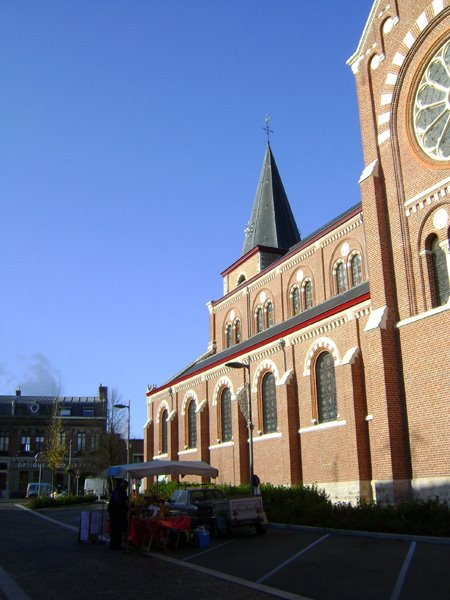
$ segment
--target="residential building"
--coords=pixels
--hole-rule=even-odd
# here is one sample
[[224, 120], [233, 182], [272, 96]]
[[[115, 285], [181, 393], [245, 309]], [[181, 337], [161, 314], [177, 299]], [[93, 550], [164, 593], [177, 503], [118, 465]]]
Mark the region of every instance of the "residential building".
[[107, 420], [107, 387], [99, 385], [98, 396], [84, 397], [24, 396], [19, 389], [13, 396], [0, 396], [0, 495], [5, 498], [24, 497], [29, 482], [52, 482], [52, 474], [48, 466], [45, 455], [49, 442], [49, 428], [56, 417], [61, 419], [61, 441], [67, 452], [55, 474], [53, 483], [56, 488], [66, 489], [70, 487], [72, 492], [82, 491], [85, 476], [97, 475], [99, 468], [99, 454], [102, 437], [105, 433]]

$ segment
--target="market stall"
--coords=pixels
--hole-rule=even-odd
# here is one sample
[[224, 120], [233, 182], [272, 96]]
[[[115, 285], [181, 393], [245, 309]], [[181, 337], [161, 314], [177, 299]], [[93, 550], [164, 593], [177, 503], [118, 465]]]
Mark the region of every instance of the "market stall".
[[[188, 535], [191, 529], [191, 517], [183, 515], [174, 516], [167, 514], [164, 504], [156, 500], [153, 504], [135, 502], [133, 508], [129, 513], [128, 536], [128, 542], [141, 549], [149, 551], [153, 544], [166, 550], [168, 541], [172, 540], [175, 548], [177, 547], [182, 535]], [[173, 475], [182, 477], [186, 475], [198, 475], [204, 477], [214, 478], [218, 476], [218, 470], [203, 461], [176, 461], [154, 460], [146, 462], [111, 466], [102, 475], [106, 477], [116, 478], [139, 479], [145, 477], [155, 477], [163, 475]]]

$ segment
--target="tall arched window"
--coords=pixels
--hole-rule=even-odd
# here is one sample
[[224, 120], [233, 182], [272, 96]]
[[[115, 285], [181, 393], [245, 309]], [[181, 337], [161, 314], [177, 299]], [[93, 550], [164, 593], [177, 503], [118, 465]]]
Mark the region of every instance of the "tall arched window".
[[337, 293], [339, 294], [347, 290], [347, 284], [346, 271], [345, 266], [343, 262], [339, 262], [336, 268], [336, 285]]
[[312, 282], [309, 280], [305, 283], [304, 288], [304, 304], [305, 310], [310, 308], [313, 306], [312, 287]]
[[337, 419], [337, 410], [336, 389], [334, 363], [333, 356], [327, 352], [323, 352], [318, 357], [316, 363], [316, 386], [318, 422], [325, 422]]
[[241, 321], [238, 319], [236, 319], [234, 324], [235, 334], [235, 343], [238, 344], [240, 343], [241, 339]]
[[431, 286], [433, 290], [434, 301], [436, 306], [441, 306], [447, 303], [449, 296], [449, 276], [447, 262], [446, 251], [442, 246], [437, 237], [435, 237], [431, 245], [431, 257], [432, 269]]
[[161, 436], [161, 453], [167, 454], [168, 450], [168, 426], [167, 422], [168, 412], [165, 408], [162, 413], [160, 418]]
[[298, 286], [293, 287], [292, 296], [292, 315], [297, 315], [301, 312], [300, 297], [300, 291]]
[[196, 448], [197, 444], [197, 434], [196, 411], [196, 402], [193, 400], [191, 400], [188, 407], [188, 448]]
[[350, 265], [351, 269], [352, 287], [359, 285], [362, 281], [361, 258], [359, 254], [355, 254], [351, 259]]
[[262, 382], [262, 429], [264, 434], [274, 432], [277, 430], [277, 416], [276, 397], [275, 378], [273, 373], [269, 372], [264, 375]]
[[266, 305], [266, 328], [272, 327], [274, 323], [273, 318], [273, 306], [272, 302], [268, 302]]
[[263, 331], [263, 312], [261, 307], [258, 307], [256, 313], [256, 329], [257, 333], [259, 333]]
[[226, 347], [228, 348], [232, 346], [232, 328], [231, 324], [227, 324], [226, 329]]
[[221, 404], [220, 408], [221, 412], [221, 436], [222, 442], [226, 442], [232, 440], [232, 427], [231, 404], [231, 393], [229, 388], [225, 388], [222, 392], [221, 397]]

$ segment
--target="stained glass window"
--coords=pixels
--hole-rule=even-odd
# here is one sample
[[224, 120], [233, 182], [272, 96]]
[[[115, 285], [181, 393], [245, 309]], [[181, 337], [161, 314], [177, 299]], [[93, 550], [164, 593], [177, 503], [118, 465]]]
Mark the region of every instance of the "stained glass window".
[[191, 400], [189, 404], [188, 411], [188, 448], [196, 448], [197, 444], [197, 434], [196, 411], [196, 405], [195, 401]]
[[437, 237], [432, 244], [432, 259], [436, 302], [439, 307], [446, 304], [449, 298], [449, 276], [447, 262], [446, 251], [441, 246]]
[[343, 262], [339, 262], [336, 268], [336, 280], [337, 292], [338, 294], [343, 292], [346, 291], [347, 287], [346, 273], [345, 266]]
[[266, 306], [266, 318], [267, 328], [273, 326], [273, 306], [272, 302], [268, 302]]
[[360, 254], [355, 254], [351, 260], [351, 265], [352, 285], [353, 287], [358, 285], [362, 282], [361, 259]]
[[235, 343], [238, 344], [240, 343], [241, 339], [241, 323], [239, 319], [238, 318], [235, 322]]
[[259, 306], [256, 312], [256, 325], [257, 333], [259, 333], [263, 331], [263, 314], [261, 306], [260, 308]]
[[226, 327], [226, 347], [228, 348], [232, 346], [232, 328], [231, 324], [228, 324]]
[[313, 306], [312, 287], [312, 282], [308, 280], [305, 284], [304, 289], [304, 298], [305, 310], [310, 308]]
[[297, 285], [293, 290], [292, 295], [292, 314], [295, 315], [299, 314], [301, 310], [300, 301], [300, 291]]
[[161, 454], [167, 454], [168, 450], [168, 425], [167, 421], [168, 413], [167, 409], [164, 409], [161, 415], [160, 421], [161, 421]]
[[229, 388], [225, 388], [222, 392], [221, 397], [221, 429], [222, 441], [225, 442], [232, 440], [232, 426], [231, 403], [231, 393]]
[[277, 414], [276, 399], [275, 376], [269, 371], [264, 377], [262, 383], [262, 417], [263, 433], [270, 433], [277, 430]]
[[317, 400], [318, 418], [319, 422], [325, 422], [337, 419], [337, 411], [336, 388], [334, 362], [333, 356], [329, 352], [324, 352], [319, 355], [316, 364], [316, 384]]

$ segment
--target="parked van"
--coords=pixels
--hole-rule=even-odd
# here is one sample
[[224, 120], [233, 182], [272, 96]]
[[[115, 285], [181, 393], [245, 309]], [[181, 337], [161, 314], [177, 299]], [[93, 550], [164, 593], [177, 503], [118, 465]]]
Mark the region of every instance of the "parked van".
[[52, 490], [52, 485], [49, 483], [28, 483], [26, 493], [26, 498], [41, 497], [50, 497]]
[[96, 496], [99, 500], [103, 497], [105, 497], [107, 492], [106, 489], [106, 480], [101, 478], [86, 478], [84, 484], [84, 495], [92, 494]]

